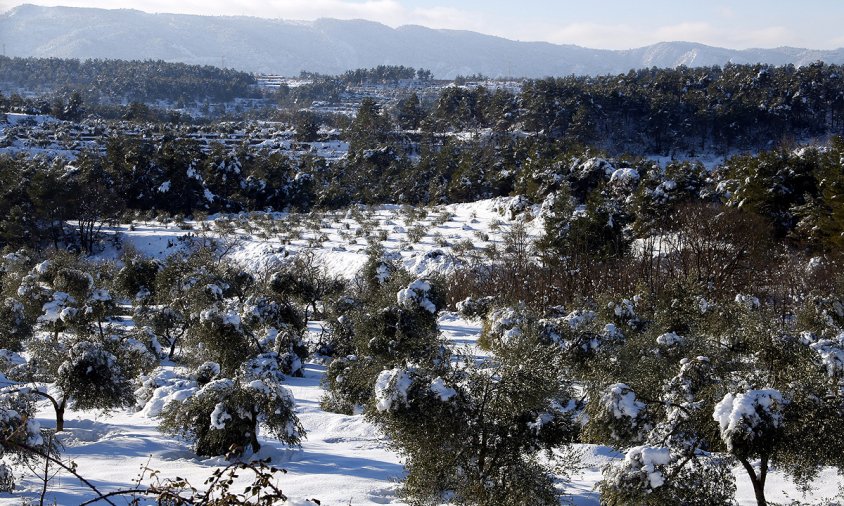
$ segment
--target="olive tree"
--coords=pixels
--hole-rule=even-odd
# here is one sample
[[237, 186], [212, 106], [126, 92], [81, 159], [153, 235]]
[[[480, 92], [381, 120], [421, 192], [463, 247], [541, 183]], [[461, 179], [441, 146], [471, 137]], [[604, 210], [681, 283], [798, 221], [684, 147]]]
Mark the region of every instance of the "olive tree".
[[[625, 449], [626, 459], [608, 468], [601, 486], [603, 500], [610, 504], [681, 502], [696, 504], [731, 502], [733, 486], [728, 467], [736, 463], [745, 471], [760, 506], [767, 504], [765, 489], [770, 470], [774, 465], [805, 487], [826, 465], [844, 470], [844, 437], [830, 429], [844, 416], [843, 350], [842, 341], [799, 330], [800, 321], [783, 317], [762, 301], [747, 295], [737, 295], [734, 300], [698, 305], [701, 314], [682, 336], [656, 323], [654, 329], [628, 338], [622, 347], [615, 350], [615, 361], [605, 368], [603, 377], [625, 381], [590, 390], [590, 420], [584, 433], [591, 439]], [[675, 370], [679, 361], [679, 372], [669, 377], [664, 371]]]
[[322, 402], [323, 407], [328, 410], [349, 413], [359, 410], [372, 398], [372, 387], [375, 377], [382, 369], [405, 365], [410, 363], [427, 364], [441, 359], [442, 349], [439, 341], [436, 317], [440, 295], [436, 284], [424, 279], [416, 279], [408, 282], [409, 277], [396, 272], [389, 281], [385, 277], [383, 283], [363, 284], [368, 288], [358, 295], [358, 300], [349, 305], [349, 312], [334, 326], [351, 340], [353, 353], [344, 357], [338, 357], [329, 365], [324, 381], [327, 393]]
[[161, 429], [166, 432], [178, 434], [192, 442], [197, 455], [238, 455], [244, 452], [256, 452], [261, 448], [258, 439], [259, 428], [263, 426], [273, 435], [285, 444], [298, 445], [305, 432], [294, 413], [294, 399], [289, 390], [281, 384], [284, 378], [277, 354], [261, 355], [244, 363], [233, 377], [212, 379], [183, 401], [170, 401], [161, 412]]
[[573, 440], [577, 431], [575, 419], [579, 404], [572, 398], [570, 386], [559, 374], [559, 348], [543, 344], [533, 336], [527, 334], [504, 345], [495, 356], [477, 362], [473, 356], [459, 356], [455, 362], [446, 359], [437, 367], [397, 367], [380, 371], [374, 383], [374, 396], [369, 405], [368, 416], [388, 435], [391, 446], [404, 457], [407, 473], [402, 491], [412, 502], [437, 503], [444, 500], [458, 504], [559, 504], [552, 468], [539, 455], [545, 453], [552, 462], [561, 463], [554, 452]]

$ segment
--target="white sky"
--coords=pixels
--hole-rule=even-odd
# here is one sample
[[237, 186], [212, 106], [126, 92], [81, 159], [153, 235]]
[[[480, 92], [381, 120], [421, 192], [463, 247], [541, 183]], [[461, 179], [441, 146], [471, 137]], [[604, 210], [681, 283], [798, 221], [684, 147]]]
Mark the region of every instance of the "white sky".
[[374, 20], [394, 27], [406, 24], [416, 24], [437, 28], [465, 29], [520, 40], [537, 40], [599, 48], [632, 48], [663, 41], [683, 40], [733, 48], [790, 46], [830, 49], [844, 46], [844, 0], [693, 0], [520, 0], [462, 0], [458, 1], [432, 0], [194, 0], [176, 2], [161, 0], [79, 0], [39, 1], [0, 0], [0, 12], [23, 3], [108, 8], [133, 8], [148, 12], [168, 12], [211, 15], [243, 15], [273, 18], [308, 20], [324, 17]]

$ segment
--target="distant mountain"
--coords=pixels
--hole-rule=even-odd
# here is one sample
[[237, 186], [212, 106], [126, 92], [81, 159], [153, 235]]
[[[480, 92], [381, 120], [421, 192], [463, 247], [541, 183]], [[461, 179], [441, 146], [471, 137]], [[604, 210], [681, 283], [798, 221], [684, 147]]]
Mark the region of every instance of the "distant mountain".
[[819, 60], [831, 63], [844, 64], [844, 49], [826, 51], [792, 48], [733, 50], [685, 42], [666, 42], [631, 50], [602, 50], [540, 42], [522, 42], [466, 31], [432, 29], [413, 25], [394, 28], [370, 21], [322, 19], [311, 22], [299, 22], [248, 17], [150, 14], [134, 10], [116, 10], [22, 5], [0, 15], [0, 43], [5, 44], [7, 56], [24, 56], [78, 58], [153, 59], [230, 67], [253, 72], [297, 75], [302, 70], [333, 74], [356, 68], [368, 68], [383, 64], [400, 65], [430, 69], [438, 79], [478, 73], [490, 76], [542, 77], [551, 75], [624, 73], [633, 68], [720, 65], [730, 62], [804, 65]]

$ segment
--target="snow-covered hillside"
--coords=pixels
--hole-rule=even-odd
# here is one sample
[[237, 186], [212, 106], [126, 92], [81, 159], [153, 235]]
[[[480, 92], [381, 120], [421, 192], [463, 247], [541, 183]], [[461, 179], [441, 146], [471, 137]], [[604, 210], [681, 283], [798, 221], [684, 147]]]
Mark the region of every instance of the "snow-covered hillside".
[[[519, 200], [511, 198], [437, 207], [425, 210], [388, 206], [352, 209], [346, 212], [319, 215], [259, 214], [213, 217], [207, 222], [123, 225], [112, 230], [120, 234], [125, 248], [131, 248], [149, 256], [162, 258], [184, 247], [186, 239], [220, 238], [229, 243], [231, 259], [257, 272], [268, 270], [298, 254], [310, 252], [333, 273], [349, 278], [365, 263], [366, 238], [377, 236], [386, 250], [400, 256], [403, 267], [420, 276], [446, 272], [499, 244], [516, 219], [526, 221], [529, 234], [537, 236], [541, 229], [541, 218], [523, 219], [541, 213], [538, 207], [521, 208]], [[324, 392], [321, 383], [327, 367], [318, 361], [304, 366], [304, 378], [288, 377], [285, 384], [297, 400], [295, 410], [307, 434], [300, 448], [292, 449], [270, 437], [261, 436], [262, 448], [253, 458], [271, 459], [271, 464], [288, 470], [279, 480], [292, 505], [316, 498], [324, 505], [345, 504], [403, 504], [397, 493], [404, 471], [400, 456], [391, 450], [383, 435], [361, 415], [344, 415], [323, 411], [319, 404]], [[59, 437], [65, 448], [65, 457], [76, 463], [79, 473], [91, 479], [101, 492], [134, 487], [143, 467], [160, 471], [162, 476], [184, 478], [197, 487], [215, 470], [228, 462], [223, 458], [198, 458], [185, 441], [158, 431], [156, 395], [141, 409], [116, 410], [105, 414], [94, 411], [68, 411], [65, 431]], [[598, 505], [599, 499], [595, 487], [607, 462], [623, 457], [609, 447], [581, 444], [574, 447], [579, 460], [569, 479], [557, 481], [566, 501], [576, 505]], [[795, 500], [802, 504], [835, 496], [839, 477], [832, 471], [823, 472], [809, 497], [801, 496], [796, 487], [775, 470], [768, 484], [768, 498], [777, 502]], [[486, 354], [477, 344], [482, 324], [445, 310], [437, 320], [441, 335], [451, 346], [477, 356]], [[77, 504], [92, 497], [92, 492], [73, 477], [61, 473], [49, 483], [46, 503]], [[37, 499], [42, 483], [31, 474], [24, 474], [15, 494], [0, 493], [0, 505], [20, 504], [21, 498]], [[755, 504], [753, 491], [740, 468], [736, 468], [739, 504]], [[50, 406], [42, 402], [37, 420], [46, 428], [54, 425]], [[161, 378], [172, 377], [179, 367], [167, 362], [153, 373]], [[322, 330], [322, 322], [309, 322], [307, 337], [316, 341]], [[102, 260], [119, 258], [119, 251], [111, 249], [101, 255]], [[151, 479], [148, 473], [139, 479], [146, 484]], [[131, 320], [123, 318], [122, 325], [132, 325]]]
[[[326, 267], [330, 273], [349, 279], [366, 263], [368, 239], [377, 237], [386, 251], [399, 255], [404, 269], [421, 277], [437, 273], [446, 274], [476, 259], [486, 258], [493, 248], [501, 248], [504, 235], [516, 218], [531, 217], [526, 223], [528, 233], [537, 237], [541, 232], [542, 222], [539, 207], [519, 208], [519, 198], [497, 198], [470, 203], [424, 208], [392, 205], [354, 208], [347, 211], [309, 214], [263, 213], [217, 216], [203, 222], [190, 222], [183, 224], [138, 223], [116, 227], [111, 230], [120, 235], [123, 243], [150, 257], [163, 258], [183, 247], [187, 238], [218, 238], [231, 243], [230, 259], [258, 273], [266, 272], [281, 265], [302, 252], [312, 253], [316, 261]], [[118, 259], [120, 251], [109, 248], [103, 258]]]

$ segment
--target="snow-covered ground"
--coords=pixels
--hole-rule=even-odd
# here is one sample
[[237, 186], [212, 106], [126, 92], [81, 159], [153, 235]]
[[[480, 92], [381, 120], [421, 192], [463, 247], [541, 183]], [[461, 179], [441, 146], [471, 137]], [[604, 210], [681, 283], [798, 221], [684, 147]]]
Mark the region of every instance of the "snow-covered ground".
[[[273, 459], [271, 464], [288, 470], [279, 480], [280, 487], [292, 500], [319, 499], [323, 505], [403, 504], [396, 494], [403, 472], [400, 456], [389, 449], [381, 434], [360, 415], [349, 416], [322, 411], [318, 405], [323, 393], [320, 383], [325, 367], [311, 362], [306, 366], [304, 378], [288, 378], [287, 385], [296, 398], [296, 412], [308, 434], [300, 449], [291, 449], [270, 438], [261, 438], [262, 448], [256, 457]], [[161, 434], [157, 429], [157, 421], [140, 412], [115, 411], [105, 415], [94, 412], [71, 412], [67, 413], [66, 432], [60, 437], [65, 446], [65, 457], [75, 462], [80, 473], [94, 483], [103, 493], [135, 486], [142, 467], [159, 470], [164, 477], [183, 477], [199, 488], [215, 469], [228, 463], [222, 457], [206, 459], [197, 457], [184, 442], [175, 437]], [[563, 489], [567, 500], [576, 505], [594, 506], [600, 503], [594, 487], [601, 477], [601, 469], [618, 454], [608, 447], [589, 445], [577, 445], [574, 452], [580, 456], [580, 462]], [[805, 498], [779, 473], [774, 472], [768, 483], [768, 496], [771, 501], [784, 502], [794, 498], [803, 504], [837, 494], [838, 476], [829, 470], [819, 480], [812, 496]], [[477, 351], [476, 342], [480, 332], [480, 322], [465, 320], [453, 313], [443, 313], [439, 320], [441, 332], [452, 345]], [[73, 505], [94, 497], [93, 493], [72, 476], [60, 472], [50, 483], [45, 504]], [[19, 490], [12, 494], [0, 494], [0, 505], [19, 505], [24, 497], [37, 498], [42, 484], [30, 474], [21, 476]], [[755, 505], [753, 492], [742, 470], [737, 469], [738, 497], [741, 505]], [[50, 406], [41, 405], [38, 419], [46, 428], [55, 425]], [[311, 323], [311, 331], [319, 332], [319, 323]], [[245, 484], [247, 472], [240, 480]]]
[[[188, 222], [189, 229], [170, 224], [136, 222], [133, 226], [123, 225], [110, 229], [120, 235], [124, 244], [149, 257], [163, 258], [183, 248], [185, 237], [215, 237], [231, 243], [230, 259], [259, 274], [277, 267], [303, 251], [312, 251], [316, 262], [325, 266], [328, 272], [349, 279], [367, 262], [368, 238], [377, 237], [386, 251], [400, 255], [403, 267], [410, 272], [421, 276], [448, 272], [475, 259], [484, 259], [492, 247], [503, 249], [503, 238], [517, 217], [509, 208], [516, 200], [512, 198], [497, 198], [477, 202], [416, 209], [412, 218], [408, 207], [388, 205], [343, 212], [289, 215], [285, 213], [256, 213], [213, 217], [207, 222]], [[525, 223], [528, 234], [538, 236], [542, 229], [542, 219], [530, 219]], [[109, 247], [100, 257], [106, 259], [118, 259], [121, 252]], [[534, 217], [540, 210], [535, 206], [519, 215]], [[221, 227], [218, 222], [230, 222], [234, 230]], [[424, 215], [418, 213], [420, 209], [425, 209]]]

